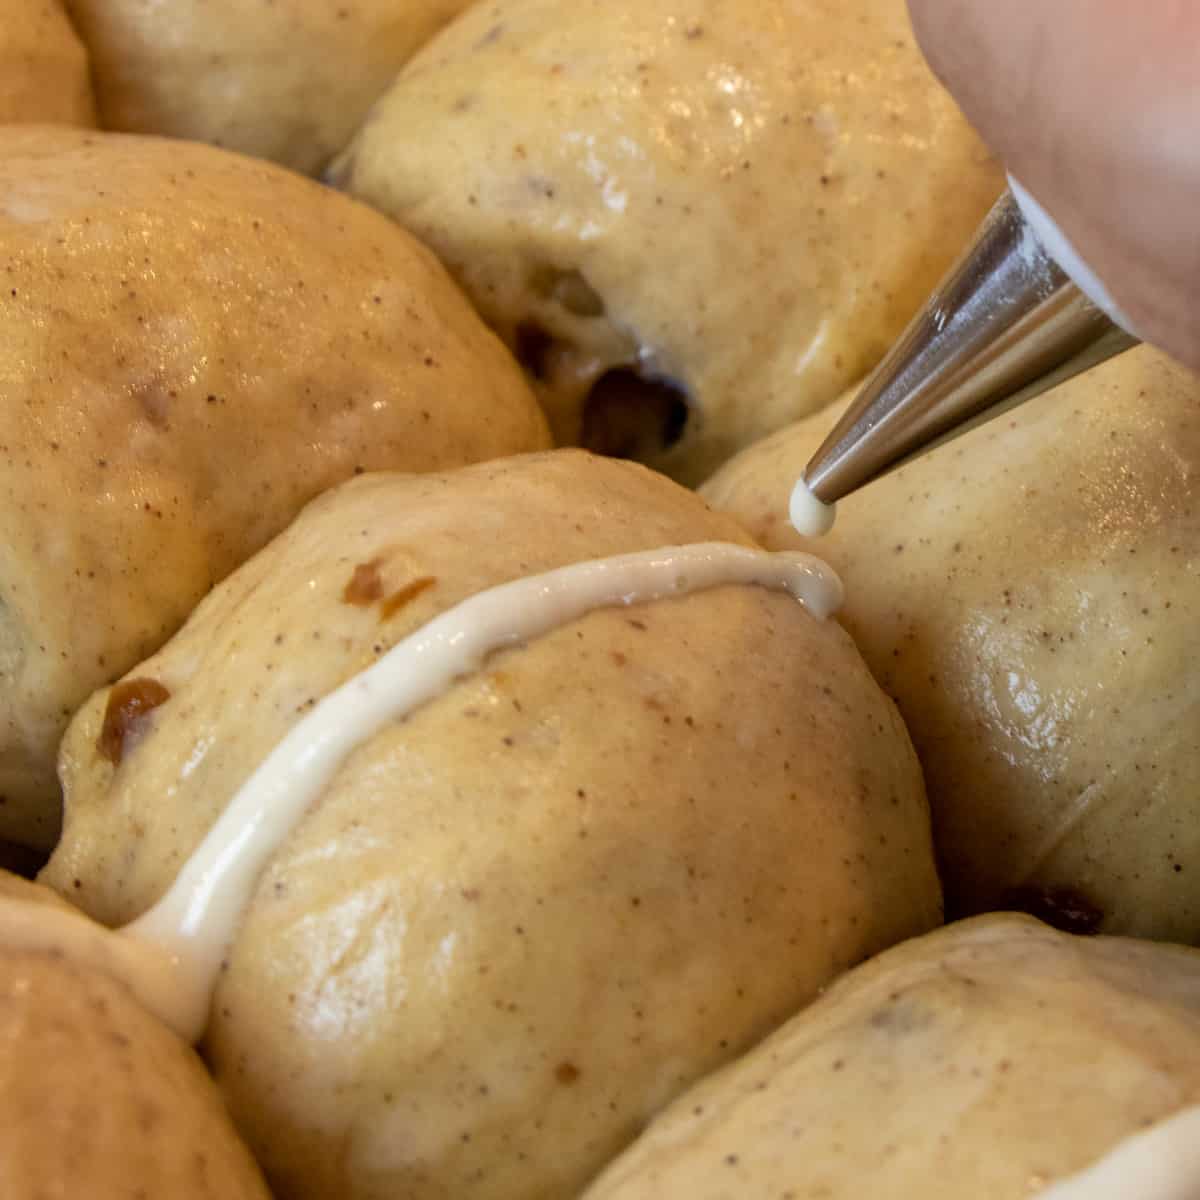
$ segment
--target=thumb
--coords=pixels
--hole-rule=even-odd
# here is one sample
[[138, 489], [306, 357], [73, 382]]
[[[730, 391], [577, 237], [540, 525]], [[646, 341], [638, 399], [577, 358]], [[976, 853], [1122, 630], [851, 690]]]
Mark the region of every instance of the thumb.
[[1050, 213], [1129, 318], [1140, 335], [1200, 370], [1200, 54], [1200, 7], [1189, 0], [1164, 0], [1133, 6], [1122, 0], [1019, 0], [909, 0], [914, 29], [932, 67], [955, 96], [971, 122]]

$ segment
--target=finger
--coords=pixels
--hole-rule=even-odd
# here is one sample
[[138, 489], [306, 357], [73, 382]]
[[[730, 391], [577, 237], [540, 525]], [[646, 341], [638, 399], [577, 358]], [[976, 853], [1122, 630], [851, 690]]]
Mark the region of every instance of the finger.
[[932, 64], [986, 140], [1050, 212], [1132, 319], [1139, 333], [1196, 367], [1200, 364], [1200, 124], [1200, 6], [1181, 0], [1132, 7], [1123, 0], [1010, 0], [1002, 6], [983, 0], [910, 0], [915, 31]]

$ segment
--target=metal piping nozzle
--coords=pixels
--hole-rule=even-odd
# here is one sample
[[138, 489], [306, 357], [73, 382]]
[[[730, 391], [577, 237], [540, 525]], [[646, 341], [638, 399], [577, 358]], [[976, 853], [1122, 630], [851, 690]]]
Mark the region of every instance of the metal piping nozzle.
[[810, 461], [803, 478], [810, 493], [830, 505], [908, 459], [1040, 393], [1074, 375], [1138, 343], [1086, 297], [1043, 247], [1011, 194], [1006, 192], [987, 216], [974, 242], [868, 379], [856, 399]]

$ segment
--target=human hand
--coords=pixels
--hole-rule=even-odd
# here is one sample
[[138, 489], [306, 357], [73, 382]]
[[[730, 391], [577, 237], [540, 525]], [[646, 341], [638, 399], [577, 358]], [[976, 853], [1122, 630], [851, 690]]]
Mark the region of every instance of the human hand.
[[1051, 214], [1083, 258], [1099, 276], [1140, 337], [1158, 345], [1194, 369], [1200, 369], [1200, 6], [1187, 0], [1159, 0], [1135, 5], [1119, 0], [910, 0], [909, 6], [919, 42], [934, 69], [1011, 172]]

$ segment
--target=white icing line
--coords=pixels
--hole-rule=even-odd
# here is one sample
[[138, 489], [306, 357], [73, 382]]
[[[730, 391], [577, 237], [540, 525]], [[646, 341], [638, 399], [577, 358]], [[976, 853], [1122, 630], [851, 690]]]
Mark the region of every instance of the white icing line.
[[1200, 1105], [1185, 1109], [1160, 1123], [1121, 1142], [1103, 1158], [1088, 1168], [1037, 1193], [1036, 1200], [1196, 1200], [1200, 1195]]
[[[841, 583], [827, 565], [806, 554], [775, 554], [722, 543], [708, 543], [636, 553], [576, 564], [488, 589], [447, 610], [392, 648], [381, 659], [329, 694], [295, 725], [240, 788], [160, 901], [138, 919], [113, 934], [94, 925], [86, 935], [77, 926], [91, 923], [72, 914], [70, 927], [55, 918], [43, 947], [82, 952], [89, 962], [125, 980], [156, 1014], [191, 1041], [203, 1034], [215, 981], [258, 880], [269, 859], [349, 755], [387, 723], [401, 719], [444, 692], [455, 680], [479, 669], [490, 653], [534, 638], [600, 608], [643, 603], [724, 585], [751, 584], [786, 591], [822, 619], [841, 604]], [[9, 904], [0, 903], [0, 944], [4, 944], [17, 915]], [[102, 951], [101, 942], [122, 947]]]

